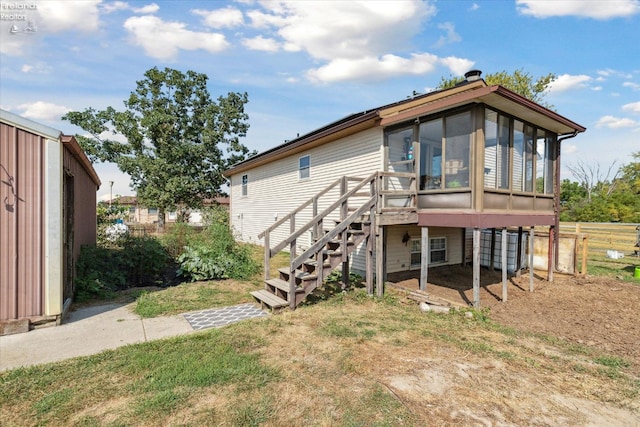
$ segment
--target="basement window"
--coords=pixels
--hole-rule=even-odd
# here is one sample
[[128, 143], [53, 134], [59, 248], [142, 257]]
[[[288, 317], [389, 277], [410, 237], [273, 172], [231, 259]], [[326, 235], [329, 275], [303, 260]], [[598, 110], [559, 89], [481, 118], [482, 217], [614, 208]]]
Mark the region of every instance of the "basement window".
[[429, 239], [430, 247], [430, 263], [442, 263], [446, 261], [446, 237], [438, 237]]

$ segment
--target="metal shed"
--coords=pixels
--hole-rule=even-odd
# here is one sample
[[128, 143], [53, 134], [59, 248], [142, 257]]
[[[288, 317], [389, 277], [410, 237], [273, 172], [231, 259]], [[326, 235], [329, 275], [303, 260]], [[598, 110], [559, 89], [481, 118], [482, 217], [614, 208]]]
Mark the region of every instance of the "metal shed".
[[66, 136], [60, 131], [0, 109], [0, 334], [22, 332], [37, 324], [45, 322], [60, 322], [73, 297], [74, 289], [74, 265], [82, 245], [96, 243], [96, 192], [101, 183], [93, 167], [73, 136]]

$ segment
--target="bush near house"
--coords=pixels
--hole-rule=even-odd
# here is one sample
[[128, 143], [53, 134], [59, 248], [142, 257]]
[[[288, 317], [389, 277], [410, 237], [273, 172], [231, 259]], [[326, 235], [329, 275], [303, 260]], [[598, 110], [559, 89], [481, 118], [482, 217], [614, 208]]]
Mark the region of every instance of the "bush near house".
[[98, 215], [98, 245], [83, 247], [76, 265], [76, 299], [81, 302], [93, 298], [103, 298], [117, 291], [134, 287], [151, 286], [168, 286], [179, 283], [181, 279], [191, 281], [228, 278], [246, 279], [259, 272], [259, 266], [252, 258], [250, 248], [237, 243], [228, 225], [228, 212], [224, 209], [213, 209], [208, 212], [204, 229], [200, 232], [187, 224], [178, 223], [165, 234], [158, 237], [152, 236], [134, 236], [127, 234], [107, 239], [107, 228], [118, 220], [120, 212], [117, 206], [103, 206]]

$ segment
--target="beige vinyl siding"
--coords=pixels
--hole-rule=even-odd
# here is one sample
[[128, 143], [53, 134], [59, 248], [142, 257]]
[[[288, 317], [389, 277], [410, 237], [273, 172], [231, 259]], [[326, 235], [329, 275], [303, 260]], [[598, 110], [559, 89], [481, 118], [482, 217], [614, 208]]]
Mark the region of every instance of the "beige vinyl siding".
[[[387, 227], [387, 250], [386, 254], [387, 268], [387, 272], [390, 273], [409, 270], [411, 258], [411, 240], [421, 238], [421, 228], [413, 225], [402, 225], [400, 226]], [[434, 238], [445, 237], [447, 246], [446, 263], [431, 264], [431, 266], [451, 265], [462, 263], [462, 230], [457, 228], [429, 227], [429, 239]], [[405, 233], [409, 234], [410, 238], [406, 245], [402, 242]]]
[[[381, 170], [382, 130], [378, 128], [365, 131], [273, 162], [232, 176], [230, 185], [231, 201], [230, 216], [231, 224], [239, 240], [246, 242], [262, 245], [264, 241], [256, 236], [265, 229], [309, 199], [332, 182], [344, 175], [365, 178], [375, 171]], [[287, 222], [269, 237], [272, 247], [289, 236], [289, 226]], [[306, 155], [310, 155], [310, 173], [308, 178], [299, 180], [299, 159]], [[339, 188], [320, 198], [318, 212], [322, 211], [339, 197]], [[312, 217], [312, 208], [310, 206], [296, 216], [296, 224], [300, 225], [308, 222]], [[297, 242], [298, 248], [303, 249], [309, 246], [310, 235], [306, 234]], [[242, 196], [242, 175], [248, 175], [247, 196]], [[354, 264], [355, 268], [364, 270], [364, 258]], [[334, 226], [333, 221], [326, 220], [324, 226], [328, 229]]]

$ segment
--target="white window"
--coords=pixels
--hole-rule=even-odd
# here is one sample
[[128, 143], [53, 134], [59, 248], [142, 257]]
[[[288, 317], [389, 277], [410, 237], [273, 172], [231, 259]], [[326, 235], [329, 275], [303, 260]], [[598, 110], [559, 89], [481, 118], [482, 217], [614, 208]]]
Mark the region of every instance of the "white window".
[[421, 264], [421, 238], [415, 238], [411, 240], [411, 251], [410, 268], [414, 269], [415, 268], [420, 268]]
[[299, 179], [306, 179], [310, 177], [310, 156], [308, 155], [303, 157], [299, 158]]
[[242, 196], [247, 196], [248, 194], [248, 175], [243, 175], [242, 178]]
[[436, 264], [437, 263], [442, 263], [446, 261], [446, 237], [438, 237], [434, 238], [429, 238], [430, 246], [430, 263]]
[[[430, 256], [430, 264], [446, 263], [446, 237], [429, 238]], [[411, 249], [410, 268], [420, 268], [421, 264], [421, 238], [412, 238], [411, 243]]]

